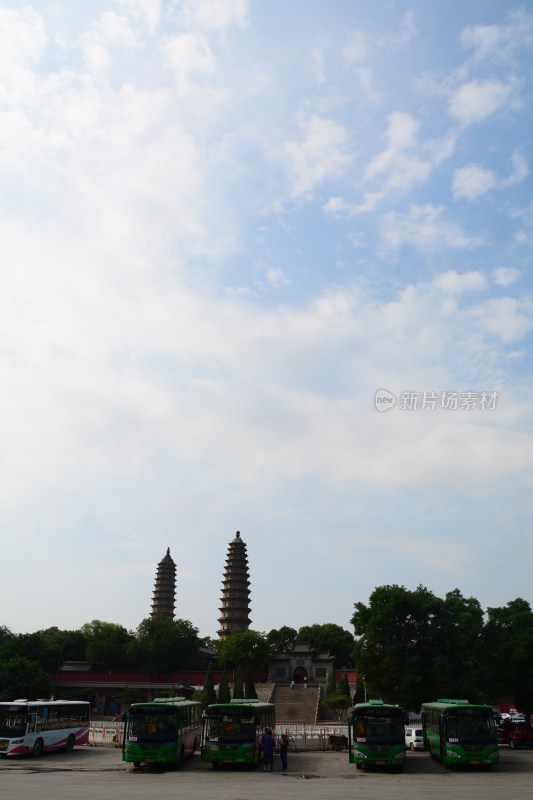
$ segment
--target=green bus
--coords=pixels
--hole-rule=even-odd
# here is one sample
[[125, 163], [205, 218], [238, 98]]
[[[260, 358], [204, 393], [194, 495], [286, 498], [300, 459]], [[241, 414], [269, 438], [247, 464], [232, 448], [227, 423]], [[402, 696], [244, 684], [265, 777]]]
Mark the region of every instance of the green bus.
[[251, 699], [233, 699], [229, 703], [213, 704], [208, 706], [203, 715], [202, 725], [201, 760], [212, 764], [214, 769], [224, 764], [240, 764], [257, 765], [260, 755], [260, 739], [267, 728], [273, 731], [275, 726], [275, 704], [261, 702]]
[[382, 766], [394, 771], [401, 771], [404, 767], [406, 755], [404, 726], [405, 714], [404, 709], [397, 705], [387, 704], [380, 700], [370, 700], [355, 705], [348, 719], [348, 734], [349, 762], [356, 764], [357, 769], [361, 769], [371, 766]]
[[425, 748], [430, 754], [432, 758], [439, 759], [443, 765], [479, 765], [488, 769], [499, 762], [499, 754], [496, 733], [496, 723], [494, 711], [489, 705], [471, 704], [466, 700], [440, 699], [436, 702], [422, 704], [422, 725]]
[[122, 744], [122, 761], [133, 762], [135, 767], [140, 767], [142, 763], [149, 765], [181, 765], [185, 758], [192, 757], [200, 742], [201, 730], [201, 703], [178, 697], [171, 698], [157, 698], [150, 702], [132, 704], [129, 711], [124, 715], [124, 728]]

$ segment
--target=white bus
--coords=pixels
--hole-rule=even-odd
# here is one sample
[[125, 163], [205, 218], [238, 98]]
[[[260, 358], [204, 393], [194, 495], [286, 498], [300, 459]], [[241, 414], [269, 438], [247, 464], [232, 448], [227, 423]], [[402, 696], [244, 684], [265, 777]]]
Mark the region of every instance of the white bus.
[[71, 751], [75, 745], [83, 745], [88, 743], [90, 723], [89, 718], [90, 706], [88, 702], [76, 701], [42, 700], [31, 701], [21, 699], [11, 702], [0, 702], [0, 755], [6, 756], [15, 755], [27, 755], [40, 756], [43, 751], [58, 750]]

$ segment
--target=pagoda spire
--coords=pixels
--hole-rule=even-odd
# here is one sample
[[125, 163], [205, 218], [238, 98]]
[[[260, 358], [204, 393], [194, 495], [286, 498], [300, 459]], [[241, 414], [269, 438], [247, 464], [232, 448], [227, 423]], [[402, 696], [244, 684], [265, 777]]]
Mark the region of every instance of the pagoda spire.
[[158, 564], [153, 595], [151, 616], [153, 617], [158, 615], [163, 616], [173, 621], [174, 617], [175, 596], [176, 574], [176, 566], [170, 554], [170, 550], [168, 547], [166, 554], [162, 560]]
[[242, 540], [238, 530], [235, 537], [229, 544], [223, 583], [219, 621], [220, 627], [218, 633], [220, 638], [226, 638], [236, 631], [244, 631], [248, 629], [251, 623], [249, 602], [250, 594], [250, 585], [246, 544]]

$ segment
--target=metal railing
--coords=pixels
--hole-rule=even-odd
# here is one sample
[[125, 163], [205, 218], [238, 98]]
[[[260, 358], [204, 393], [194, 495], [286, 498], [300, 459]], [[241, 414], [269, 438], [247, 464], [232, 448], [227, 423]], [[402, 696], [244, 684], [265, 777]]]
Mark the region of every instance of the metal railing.
[[[294, 721], [286, 722], [281, 720], [276, 723], [275, 733], [278, 738], [285, 732], [289, 737], [289, 749], [294, 752], [305, 751], [322, 751], [331, 750], [330, 736], [338, 736], [347, 735], [347, 725], [342, 723], [334, 724], [329, 723], [315, 724]], [[89, 746], [98, 747], [113, 747], [118, 748], [122, 746], [123, 729], [124, 725], [123, 721], [106, 720], [90, 722]]]

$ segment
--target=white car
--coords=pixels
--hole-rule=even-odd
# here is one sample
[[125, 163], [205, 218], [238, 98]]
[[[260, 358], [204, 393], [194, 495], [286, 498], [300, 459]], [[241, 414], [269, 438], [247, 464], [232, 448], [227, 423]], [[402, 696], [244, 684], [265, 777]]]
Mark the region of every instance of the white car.
[[405, 727], [405, 744], [406, 748], [412, 751], [417, 750], [424, 750], [423, 732], [422, 728], [418, 727]]

